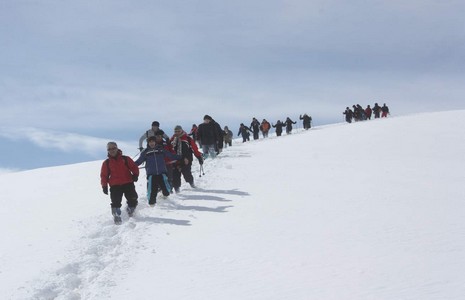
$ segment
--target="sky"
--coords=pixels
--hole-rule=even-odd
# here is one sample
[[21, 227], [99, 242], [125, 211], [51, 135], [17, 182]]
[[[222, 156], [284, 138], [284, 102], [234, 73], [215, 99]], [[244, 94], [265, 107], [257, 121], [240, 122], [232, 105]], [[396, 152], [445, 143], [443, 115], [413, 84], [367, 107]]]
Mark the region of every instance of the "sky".
[[99, 177], [100, 161], [31, 170], [0, 175], [0, 237], [0, 293], [3, 299], [54, 300], [148, 299], [297, 300], [320, 299], [337, 300], [410, 299], [434, 300], [441, 299], [460, 300], [465, 293], [465, 206], [464, 173], [465, 139], [458, 139], [465, 125], [465, 110], [436, 113], [427, 113], [348, 124], [344, 123], [318, 126], [309, 130], [294, 130], [292, 134], [243, 143], [238, 139], [215, 159], [205, 159], [203, 176], [195, 159], [192, 167], [196, 190], [182, 179], [181, 191], [166, 198], [158, 196], [155, 208], [147, 204], [145, 170], [135, 185], [139, 202], [134, 217], [128, 218], [123, 201], [122, 225], [115, 225], [110, 210], [110, 197], [102, 193]]
[[205, 114], [209, 114], [223, 126], [229, 126], [236, 134], [240, 123], [250, 124], [253, 117], [275, 122], [288, 116], [295, 120], [303, 113], [311, 114], [315, 125], [343, 122], [342, 111], [353, 104], [369, 105], [387, 103], [393, 115], [464, 108], [465, 24], [461, 13], [465, 8], [464, 1], [306, 1], [206, 1], [64, 1], [2, 0], [0, 4], [0, 135], [1, 151], [0, 170], [18, 170], [86, 161], [105, 157], [105, 143], [111, 139], [126, 145], [128, 154], [137, 154], [137, 141], [154, 120], [160, 121], [162, 129], [171, 134], [175, 125], [182, 125], [186, 130], [201, 122]]

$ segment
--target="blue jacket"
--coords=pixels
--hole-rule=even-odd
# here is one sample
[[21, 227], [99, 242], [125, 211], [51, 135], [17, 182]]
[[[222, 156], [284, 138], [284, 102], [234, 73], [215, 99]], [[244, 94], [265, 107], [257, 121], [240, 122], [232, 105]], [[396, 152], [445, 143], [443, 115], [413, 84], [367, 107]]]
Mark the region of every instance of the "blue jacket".
[[172, 160], [177, 160], [181, 159], [181, 156], [173, 154], [165, 150], [162, 145], [157, 144], [154, 148], [147, 147], [141, 154], [139, 158], [135, 162], [138, 166], [145, 162], [145, 167], [147, 176], [152, 175], [159, 175], [167, 172], [167, 170], [164, 158], [167, 157]]

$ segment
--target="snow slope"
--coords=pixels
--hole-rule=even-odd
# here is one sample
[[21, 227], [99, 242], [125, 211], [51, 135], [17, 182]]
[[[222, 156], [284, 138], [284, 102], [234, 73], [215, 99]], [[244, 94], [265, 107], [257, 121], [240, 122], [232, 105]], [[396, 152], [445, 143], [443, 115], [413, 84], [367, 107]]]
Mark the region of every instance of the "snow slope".
[[465, 111], [450, 111], [384, 119], [351, 124], [336, 124], [243, 144], [237, 141], [215, 160], [205, 160], [205, 175], [199, 178], [198, 165], [193, 166], [198, 190], [184, 185], [181, 193], [163, 200], [154, 208], [148, 207], [143, 176], [137, 184], [140, 200], [137, 214], [132, 220], [123, 215], [123, 225], [115, 226], [111, 220], [109, 200], [99, 189], [99, 173], [101, 161], [0, 175], [1, 204], [0, 217], [1, 244], [0, 249], [0, 293], [4, 299], [339, 299], [463, 299], [465, 292], [465, 195], [463, 187], [465, 160]]

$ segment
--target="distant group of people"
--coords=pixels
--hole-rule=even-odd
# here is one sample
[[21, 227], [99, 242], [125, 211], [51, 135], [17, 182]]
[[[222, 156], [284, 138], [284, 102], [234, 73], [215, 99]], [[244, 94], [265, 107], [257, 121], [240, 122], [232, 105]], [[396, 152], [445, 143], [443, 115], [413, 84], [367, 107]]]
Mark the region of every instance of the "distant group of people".
[[376, 102], [372, 109], [369, 104], [365, 109], [359, 104], [352, 106], [353, 110], [346, 106], [346, 110], [342, 113], [346, 116], [345, 117], [346, 122], [352, 123], [352, 121], [359, 122], [357, 121], [371, 120], [372, 115], [374, 115], [374, 118], [383, 118], [388, 116], [389, 110], [388, 106], [384, 102], [383, 106], [379, 106]]
[[[179, 194], [181, 183], [181, 176], [192, 188], [196, 188], [191, 168], [194, 157], [198, 160], [201, 167], [205, 158], [213, 159], [225, 148], [232, 145], [233, 133], [226, 125], [223, 129], [210, 115], [205, 115], [202, 123], [198, 125], [194, 124], [188, 134], [180, 125], [175, 126], [174, 133], [170, 138], [161, 128], [159, 121], [153, 121], [150, 129], [146, 130], [139, 139], [139, 157], [134, 161], [131, 157], [124, 155], [116, 143], [112, 141], [107, 144], [108, 158], [102, 163], [100, 176], [103, 193], [110, 194], [112, 215], [116, 224], [121, 224], [121, 210], [123, 195], [126, 199], [128, 216], [132, 216], [138, 204], [138, 195], [135, 188], [135, 184], [139, 177], [139, 166], [144, 164], [147, 182], [147, 195], [149, 206], [155, 206], [159, 191], [165, 198], [174, 192]], [[254, 117], [249, 128], [242, 123], [237, 134], [243, 138], [243, 142], [249, 141], [251, 133], [255, 140], [259, 139], [259, 133], [262, 133], [263, 138], [267, 138], [271, 127], [276, 128], [276, 136], [281, 136], [284, 127], [287, 134], [291, 134], [294, 122], [288, 116], [284, 122], [278, 120], [275, 124], [271, 124], [264, 118], [261, 123]], [[299, 117], [303, 122], [303, 127], [307, 130], [311, 128], [312, 119], [309, 115], [305, 114]]]
[[[263, 138], [267, 138], [271, 128], [275, 128], [276, 135], [281, 137], [284, 127], [287, 134], [291, 134], [293, 129], [293, 124], [296, 124], [297, 122], [292, 120], [288, 116], [285, 121], [277, 120], [276, 124], [271, 124], [264, 118], [261, 123], [254, 117], [249, 127], [242, 123], [240, 125], [239, 130], [237, 135], [242, 137], [244, 143], [245, 142], [250, 141], [250, 135], [252, 135], [254, 140], [260, 139], [258, 138], [261, 131]], [[303, 128], [307, 130], [311, 128], [311, 124], [312, 120], [311, 116], [305, 114], [299, 116], [299, 120], [303, 120]]]

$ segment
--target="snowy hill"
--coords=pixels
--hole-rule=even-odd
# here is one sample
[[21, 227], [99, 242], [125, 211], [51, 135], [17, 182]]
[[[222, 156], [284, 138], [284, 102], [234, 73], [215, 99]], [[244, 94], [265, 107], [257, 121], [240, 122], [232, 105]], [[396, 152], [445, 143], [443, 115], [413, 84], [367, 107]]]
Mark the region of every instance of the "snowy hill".
[[217, 159], [205, 161], [205, 175], [200, 177], [196, 163], [193, 168], [198, 189], [194, 190], [183, 184], [181, 193], [162, 201], [153, 209], [146, 204], [145, 181], [142, 175], [137, 185], [140, 203], [136, 216], [130, 220], [125, 215], [121, 226], [113, 225], [108, 197], [102, 193], [99, 184], [100, 161], [0, 175], [1, 204], [0, 217], [1, 244], [0, 249], [0, 292], [3, 299], [308, 299], [463, 299], [465, 292], [465, 195], [464, 189], [465, 149], [465, 111], [451, 111], [385, 119], [352, 124], [338, 124], [313, 128], [309, 131], [242, 144], [238, 140]]

